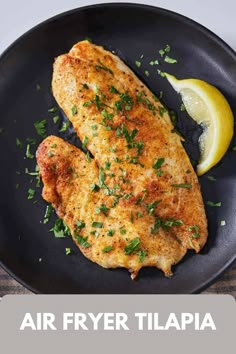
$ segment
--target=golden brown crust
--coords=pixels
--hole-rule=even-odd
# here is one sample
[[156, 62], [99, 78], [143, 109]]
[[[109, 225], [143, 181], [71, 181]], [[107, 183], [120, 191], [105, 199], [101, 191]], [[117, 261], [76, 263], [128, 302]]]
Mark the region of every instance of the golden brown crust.
[[[193, 249], [197, 252], [203, 247], [207, 238], [207, 223], [198, 180], [178, 135], [171, 132], [173, 128], [168, 114], [152, 94], [125, 65], [120, 59], [105, 50], [86, 41], [75, 45], [69, 53], [59, 57], [55, 60], [52, 86], [54, 95], [58, 103], [72, 123], [82, 142], [86, 136], [87, 146], [96, 161], [86, 167], [88, 175], [90, 170], [97, 175], [99, 167], [104, 169], [106, 187], [111, 190], [118, 185], [116, 194], [120, 195], [115, 208], [110, 208], [116, 197], [106, 195], [103, 187], [99, 193], [99, 202], [103, 201], [109, 208], [115, 224], [124, 222], [127, 232], [124, 237], [118, 234], [113, 251], [97, 255], [100, 243], [98, 240], [90, 249], [82, 250], [89, 258], [103, 266], [112, 267], [122, 266], [136, 272], [143, 266], [155, 266], [161, 269], [167, 274], [171, 274], [171, 265], [177, 263], [184, 255], [188, 249]], [[60, 190], [54, 188], [59, 182], [55, 176], [42, 173], [45, 189], [52, 189], [50, 197], [58, 203], [57, 210], [63, 209], [70, 198], [74, 198], [73, 186], [65, 186]], [[124, 255], [124, 245], [135, 237], [139, 237], [143, 248], [148, 254], [140, 264], [137, 254]], [[76, 195], [79, 203], [95, 206], [98, 201], [92, 199], [88, 201], [81, 187], [86, 189], [87, 177], [84, 177], [76, 188], [80, 188]], [[40, 170], [47, 159], [44, 151], [44, 142], [39, 150], [38, 155]], [[94, 210], [88, 206], [87, 213], [76, 211], [85, 217], [94, 218]], [[80, 163], [85, 160], [83, 154], [71, 146], [70, 149], [75, 149], [74, 154]], [[158, 159], [165, 159], [160, 169], [152, 168]], [[63, 150], [65, 165], [71, 159]], [[63, 217], [71, 228], [71, 223], [66, 212]], [[179, 188], [174, 185], [184, 184], [192, 188]], [[48, 200], [48, 192], [44, 192], [44, 198]], [[106, 222], [107, 216], [98, 215]], [[111, 240], [104, 236], [102, 240]], [[151, 211], [151, 204], [156, 202]], [[109, 171], [105, 168], [109, 163]], [[71, 218], [73, 213], [70, 208]]]

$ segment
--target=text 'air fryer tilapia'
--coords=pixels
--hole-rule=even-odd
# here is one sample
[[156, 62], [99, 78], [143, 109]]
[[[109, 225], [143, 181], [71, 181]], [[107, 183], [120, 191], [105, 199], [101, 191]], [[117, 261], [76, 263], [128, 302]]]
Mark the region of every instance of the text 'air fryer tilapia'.
[[54, 206], [58, 214], [70, 228], [74, 240], [85, 256], [102, 266], [109, 268], [124, 267], [130, 270], [134, 277], [143, 266], [152, 266], [162, 269], [166, 275], [171, 275], [171, 266], [180, 261], [189, 248], [199, 252], [207, 240], [207, 223], [199, 183], [178, 135], [174, 133], [168, 113], [155, 97], [120, 59], [102, 48], [94, 45], [86, 40], [75, 45], [68, 54], [60, 56], [55, 60], [52, 86], [55, 98], [73, 125], [75, 130], [83, 143], [94, 157], [93, 161], [81, 151], [56, 137], [49, 137], [42, 142], [38, 150], [37, 157], [41, 175], [44, 185], [43, 198]]

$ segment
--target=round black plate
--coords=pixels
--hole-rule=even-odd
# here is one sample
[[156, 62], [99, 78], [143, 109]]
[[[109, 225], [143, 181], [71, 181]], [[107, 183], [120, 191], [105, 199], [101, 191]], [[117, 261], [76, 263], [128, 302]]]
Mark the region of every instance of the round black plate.
[[[205, 202], [209, 200], [223, 203], [221, 208], [206, 207], [209, 224], [209, 241], [199, 256], [191, 253], [175, 268], [175, 274], [172, 279], [166, 279], [158, 269], [142, 269], [138, 281], [131, 281], [128, 272], [122, 269], [106, 270], [84, 258], [69, 239], [57, 239], [49, 232], [52, 222], [46, 225], [42, 222], [46, 205], [40, 196], [41, 188], [35, 188], [34, 178], [24, 173], [26, 166], [31, 172], [35, 166], [35, 159], [25, 159], [26, 138], [37, 138], [37, 145], [41, 140], [34, 129], [34, 121], [46, 118], [48, 122], [47, 134], [57, 134], [71, 141], [70, 134], [59, 133], [61, 121], [54, 125], [52, 117], [57, 113], [49, 113], [48, 109], [55, 105], [50, 89], [53, 61], [56, 56], [69, 50], [74, 43], [87, 37], [91, 37], [94, 43], [100, 44], [111, 50], [115, 50], [155, 93], [164, 92], [163, 100], [168, 106], [177, 110], [182, 127], [189, 133], [192, 126], [185, 113], [180, 112], [180, 98], [175, 94], [166, 80], [157, 74], [157, 66], [150, 66], [149, 61], [160, 58], [158, 50], [170, 43], [171, 47], [170, 56], [178, 59], [178, 64], [161, 63], [160, 69], [175, 74], [178, 78], [193, 77], [203, 79], [217, 86], [228, 99], [234, 112], [236, 112], [236, 55], [227, 45], [213, 34], [198, 24], [182, 16], [159, 8], [129, 4], [106, 4], [77, 9], [55, 17], [34, 28], [19, 39], [0, 57], [0, 110], [1, 188], [0, 253], [1, 265], [31, 290], [44, 293], [187, 293], [198, 292], [207, 286], [236, 258], [236, 175], [235, 152], [230, 150], [219, 165], [209, 173], [218, 179], [213, 183], [205, 176], [200, 179]], [[38, 191], [32, 201], [27, 199], [27, 192], [30, 187]], [[135, 62], [144, 53], [143, 63], [140, 69], [135, 66]], [[73, 248], [73, 254], [65, 256], [65, 247]], [[16, 145], [16, 137], [24, 143], [23, 149]], [[144, 73], [145, 69], [151, 71], [148, 78]], [[226, 226], [220, 226], [221, 220], [226, 220]], [[30, 148], [33, 153], [36, 149], [36, 145]], [[190, 139], [187, 147], [191, 147]]]

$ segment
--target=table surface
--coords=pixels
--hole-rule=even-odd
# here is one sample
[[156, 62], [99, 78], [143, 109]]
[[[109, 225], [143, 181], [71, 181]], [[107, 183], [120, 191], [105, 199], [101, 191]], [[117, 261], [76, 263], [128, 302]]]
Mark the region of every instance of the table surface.
[[[220, 2], [213, 0], [180, 0], [176, 1], [170, 0], [141, 0], [119, 1], [105, 0], [101, 1], [79, 0], [50, 0], [44, 1], [20, 0], [9, 0], [4, 2], [2, 1], [0, 7], [0, 53], [17, 38], [32, 27], [52, 16], [71, 9], [96, 3], [127, 2], [153, 5], [171, 10], [179, 13], [191, 18], [205, 26], [211, 30], [219, 36], [235, 50], [236, 50], [235, 20], [236, 6], [236, 0], [227, 0]], [[230, 294], [236, 297], [236, 264], [231, 269], [225, 272], [219, 279], [219, 280], [205, 291], [207, 293], [225, 293]], [[0, 296], [8, 294], [29, 294], [29, 291], [19, 284], [2, 269], [0, 267]]]

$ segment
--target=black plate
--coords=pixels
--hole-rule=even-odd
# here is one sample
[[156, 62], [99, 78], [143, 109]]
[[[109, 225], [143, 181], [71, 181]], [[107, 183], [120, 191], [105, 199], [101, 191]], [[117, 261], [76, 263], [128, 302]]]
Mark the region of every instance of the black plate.
[[[115, 50], [155, 93], [164, 90], [164, 101], [168, 106], [177, 110], [186, 134], [190, 131], [196, 135], [196, 129], [180, 110], [180, 100], [165, 80], [156, 73], [157, 67], [148, 65], [150, 60], [160, 58], [158, 50], [170, 44], [172, 49], [170, 55], [178, 59], [178, 64], [161, 64], [160, 69], [173, 73], [179, 78], [196, 77], [210, 82], [218, 87], [228, 99], [234, 112], [236, 112], [236, 55], [222, 40], [198, 24], [182, 16], [159, 8], [129, 4], [106, 4], [77, 9], [50, 19], [28, 32], [7, 49], [0, 59], [0, 117], [1, 137], [0, 141], [1, 157], [1, 184], [0, 259], [3, 267], [30, 289], [36, 292], [49, 293], [187, 293], [198, 292], [205, 287], [234, 261], [236, 253], [236, 175], [235, 152], [229, 151], [221, 163], [209, 173], [217, 178], [216, 182], [209, 181], [206, 176], [200, 178], [204, 200], [222, 201], [222, 208], [206, 208], [209, 225], [209, 241], [199, 256], [191, 253], [175, 268], [175, 276], [171, 279], [166, 279], [158, 269], [142, 269], [138, 281], [131, 281], [128, 272], [122, 269], [106, 270], [84, 258], [69, 239], [55, 239], [49, 229], [52, 223], [45, 225], [42, 222], [46, 205], [40, 197], [40, 188], [33, 200], [27, 200], [27, 192], [30, 185], [30, 177], [24, 173], [25, 167], [34, 170], [35, 160], [24, 159], [26, 138], [37, 138], [37, 143], [41, 140], [34, 130], [34, 122], [39, 119], [48, 118], [47, 133], [59, 135], [72, 142], [71, 134], [58, 133], [61, 121], [55, 125], [52, 120], [53, 114], [47, 112], [55, 103], [50, 91], [50, 84], [54, 57], [69, 50], [73, 44], [86, 37], [91, 37], [94, 43], [100, 44], [111, 50]], [[196, 141], [196, 136], [192, 143], [188, 138], [187, 150], [196, 157], [196, 149], [189, 149]], [[144, 53], [142, 68], [138, 69], [134, 63]], [[16, 146], [16, 136], [25, 143], [22, 150]], [[74, 255], [65, 256], [65, 247], [72, 247]], [[143, 72], [147, 69], [151, 72], [148, 79]], [[226, 220], [227, 226], [220, 226], [220, 220]], [[36, 145], [30, 150], [35, 151]], [[21, 171], [20, 176], [15, 171]], [[31, 185], [35, 188], [34, 180]], [[37, 90], [37, 84], [41, 89]]]

